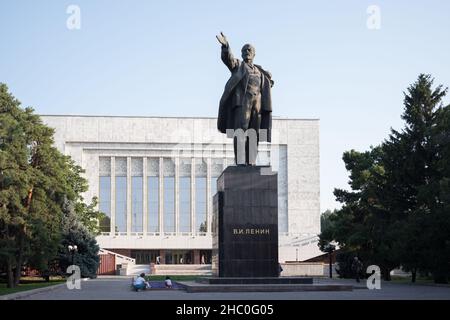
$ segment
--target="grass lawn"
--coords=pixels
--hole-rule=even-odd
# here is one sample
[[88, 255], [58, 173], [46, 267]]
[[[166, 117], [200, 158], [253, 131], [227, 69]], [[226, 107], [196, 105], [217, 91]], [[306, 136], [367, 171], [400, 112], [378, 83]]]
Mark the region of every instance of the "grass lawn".
[[41, 278], [23, 278], [18, 286], [14, 288], [7, 288], [7, 284], [3, 282], [0, 283], [0, 295], [4, 295], [18, 292], [30, 290], [39, 288], [46, 287], [58, 284], [65, 282], [66, 281], [62, 278], [60, 277], [50, 278], [50, 282], [46, 282]]
[[[195, 279], [199, 278], [199, 276], [193, 275], [169, 275], [172, 281], [195, 281]], [[165, 275], [151, 275], [144, 278], [149, 281], [164, 281], [166, 277]]]

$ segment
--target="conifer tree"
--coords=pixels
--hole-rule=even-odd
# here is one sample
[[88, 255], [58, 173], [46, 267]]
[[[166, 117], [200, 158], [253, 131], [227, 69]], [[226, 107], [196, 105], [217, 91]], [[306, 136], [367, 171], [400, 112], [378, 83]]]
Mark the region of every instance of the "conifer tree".
[[97, 233], [96, 220], [99, 216], [95, 208], [96, 203], [89, 205], [83, 203], [82, 193], [87, 190], [87, 182], [81, 175], [83, 170], [73, 162], [69, 157], [62, 154], [53, 146], [53, 130], [42, 123], [40, 117], [34, 113], [32, 108], [21, 109], [19, 101], [10, 94], [6, 85], [0, 83], [0, 265], [6, 270], [8, 287], [13, 287], [19, 284], [23, 265], [41, 270], [45, 270], [50, 262], [57, 256], [62, 237], [63, 211], [64, 205], [68, 201], [74, 204], [77, 217], [82, 223], [86, 223], [86, 230], [91, 233]]

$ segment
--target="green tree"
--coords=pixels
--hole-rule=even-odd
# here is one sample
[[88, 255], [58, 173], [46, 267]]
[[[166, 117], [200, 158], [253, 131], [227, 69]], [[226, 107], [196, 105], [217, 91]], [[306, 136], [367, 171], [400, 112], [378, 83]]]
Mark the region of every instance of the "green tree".
[[31, 171], [29, 165], [29, 148], [30, 142], [22, 125], [23, 113], [19, 108], [20, 103], [8, 93], [6, 85], [0, 83], [0, 261], [6, 270], [8, 283], [8, 287], [14, 287], [14, 269], [22, 258], [18, 251], [23, 242], [23, 234], [29, 234], [29, 230], [26, 229], [26, 219], [28, 215], [27, 200], [31, 184]]
[[392, 218], [380, 199], [381, 187], [385, 182], [385, 172], [381, 161], [382, 157], [382, 150], [379, 146], [370, 150], [362, 153], [354, 150], [344, 153], [343, 158], [346, 168], [350, 173], [350, 182], [351, 191], [335, 189], [334, 193], [337, 200], [343, 204], [342, 208], [334, 213], [331, 217], [331, 228], [320, 235], [320, 243], [333, 240], [337, 241], [343, 252], [359, 256], [366, 265], [375, 264], [381, 267], [383, 279], [390, 280], [390, 271], [398, 265], [397, 257], [391, 253], [395, 237], [394, 231], [391, 226]]
[[199, 231], [202, 232], [207, 232], [207, 226], [206, 221], [205, 221], [201, 222], [201, 223], [199, 227]]
[[428, 237], [427, 241], [431, 244], [432, 248], [427, 260], [429, 263], [427, 271], [432, 272], [436, 283], [448, 283], [450, 279], [450, 177], [450, 104], [438, 110], [436, 125], [433, 128], [433, 141], [437, 155], [433, 167], [436, 172], [437, 178], [432, 181], [428, 186], [433, 196], [435, 209], [428, 217], [431, 233], [427, 233]]
[[47, 244], [58, 239], [58, 226], [59, 220], [57, 203], [62, 192], [72, 195], [71, 190], [65, 190], [65, 183], [61, 176], [61, 169], [64, 165], [64, 158], [52, 146], [52, 130], [42, 124], [31, 108], [22, 110], [18, 101], [8, 93], [6, 85], [0, 84], [0, 126], [1, 130], [0, 161], [0, 205], [2, 209], [0, 219], [2, 250], [2, 263], [6, 265], [9, 288], [19, 283], [23, 263], [33, 254], [32, 245], [34, 240], [40, 243], [40, 255], [44, 260], [56, 247]]
[[399, 254], [404, 269], [411, 271], [413, 276], [411, 281], [415, 281], [418, 270], [429, 271], [436, 275], [439, 271], [431, 265], [439, 258], [430, 259], [434, 252], [441, 257], [444, 240], [440, 243], [434, 239], [440, 227], [435, 222], [439, 216], [438, 212], [440, 205], [440, 182], [442, 178], [442, 173], [438, 166], [439, 153], [439, 146], [436, 142], [436, 134], [442, 133], [435, 129], [442, 116], [442, 100], [448, 90], [440, 86], [433, 88], [433, 80], [430, 75], [421, 74], [416, 82], [410, 86], [405, 94], [402, 118], [405, 122], [405, 126], [401, 131], [391, 130], [389, 137], [383, 144], [383, 164], [386, 174], [386, 183], [383, 187], [383, 204], [394, 217], [397, 243], [394, 251]]
[[326, 252], [326, 248], [333, 240], [333, 230], [335, 229], [334, 225], [334, 221], [336, 218], [337, 210], [332, 211], [328, 209], [321, 214], [321, 233], [318, 245], [319, 246], [321, 251]]
[[350, 174], [350, 186], [352, 191], [336, 189], [335, 194], [337, 200], [343, 203], [343, 207], [330, 218], [333, 222], [330, 228], [321, 234], [321, 241], [337, 240], [343, 251], [357, 254], [368, 264], [376, 264], [380, 266], [383, 278], [388, 280], [390, 271], [394, 268], [400, 266], [412, 272], [414, 282], [417, 271], [432, 272], [436, 282], [447, 282], [450, 272], [450, 243], [448, 235], [450, 228], [449, 206], [450, 156], [449, 142], [450, 122], [450, 106], [444, 107], [442, 100], [448, 90], [438, 86], [433, 89], [433, 79], [428, 75], [421, 74], [416, 82], [410, 86], [405, 94], [402, 118], [405, 122], [405, 126], [401, 131], [391, 130], [391, 134], [380, 146], [363, 153], [352, 151], [344, 153], [343, 159]]
[[72, 255], [68, 250], [68, 245], [77, 245], [77, 250], [73, 257], [73, 263], [80, 267], [81, 276], [92, 278], [96, 276], [97, 271], [99, 264], [99, 258], [98, 254], [99, 248], [94, 235], [82, 222], [79, 215], [76, 211], [74, 203], [67, 202], [64, 206], [64, 213], [62, 221], [62, 241], [60, 242], [58, 254], [58, 268], [64, 273], [68, 266], [72, 264]]
[[87, 181], [81, 177], [82, 170], [68, 157], [60, 153], [53, 145], [53, 129], [45, 126], [31, 108], [21, 109], [20, 102], [9, 93], [6, 85], [0, 83], [0, 263], [6, 271], [8, 280], [8, 287], [14, 287], [19, 283], [23, 264], [42, 270], [53, 260], [57, 253], [62, 234], [63, 207], [66, 201], [74, 203], [80, 220], [88, 226], [88, 231], [97, 231], [93, 226], [97, 213], [94, 209], [95, 205], [88, 205], [82, 204], [83, 199], [81, 195], [87, 188]]
[[95, 235], [100, 234], [101, 221], [107, 218], [106, 214], [100, 212], [96, 209], [98, 204], [98, 197], [93, 197], [90, 204], [86, 204], [82, 195], [82, 194], [88, 190], [88, 185], [87, 180], [82, 177], [84, 170], [71, 159], [67, 158], [67, 163], [70, 169], [67, 173], [68, 182], [74, 190], [75, 194], [73, 201], [74, 210], [79, 220], [87, 229], [91, 233]]

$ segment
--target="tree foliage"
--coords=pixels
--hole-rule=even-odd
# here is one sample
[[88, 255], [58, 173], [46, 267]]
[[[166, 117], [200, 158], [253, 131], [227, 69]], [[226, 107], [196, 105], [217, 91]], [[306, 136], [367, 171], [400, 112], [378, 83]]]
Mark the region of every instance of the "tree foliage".
[[62, 240], [60, 243], [58, 253], [58, 265], [61, 270], [67, 270], [67, 267], [72, 264], [72, 254], [68, 250], [69, 245], [77, 245], [77, 251], [73, 253], [73, 264], [79, 265], [82, 277], [87, 277], [92, 278], [96, 276], [97, 271], [99, 264], [99, 257], [98, 255], [99, 247], [92, 232], [90, 232], [88, 227], [82, 223], [77, 213], [74, 205], [68, 202], [64, 206], [64, 211], [62, 227]]
[[64, 204], [68, 201], [74, 204], [78, 219], [87, 225], [89, 232], [97, 232], [94, 223], [97, 213], [94, 208], [96, 203], [87, 206], [83, 202], [82, 193], [87, 190], [87, 182], [81, 175], [83, 170], [68, 157], [59, 152], [53, 145], [53, 130], [42, 123], [40, 117], [34, 113], [32, 108], [21, 109], [19, 101], [10, 94], [6, 85], [0, 83], [0, 264], [7, 273], [8, 281], [8, 287], [13, 287], [19, 283], [23, 265], [41, 270], [47, 269], [49, 264], [56, 256], [62, 237], [63, 210]]
[[413, 272], [413, 282], [418, 271], [432, 273], [436, 282], [447, 282], [450, 274], [450, 249], [449, 245], [450, 225], [449, 194], [450, 148], [450, 106], [444, 106], [442, 100], [448, 91], [441, 86], [433, 87], [433, 79], [428, 75], [421, 74], [416, 82], [410, 86], [404, 96], [404, 111], [401, 118], [405, 121], [405, 126], [400, 132], [392, 129], [388, 138], [379, 145], [365, 152], [349, 151], [344, 153], [343, 159], [349, 174], [351, 191], [336, 189], [334, 193], [337, 199], [344, 206], [328, 218], [330, 227], [322, 231], [320, 245], [333, 240], [337, 241], [344, 252], [356, 254], [360, 256], [366, 265], [373, 264], [380, 266], [384, 278], [390, 280], [390, 270], [400, 267]]

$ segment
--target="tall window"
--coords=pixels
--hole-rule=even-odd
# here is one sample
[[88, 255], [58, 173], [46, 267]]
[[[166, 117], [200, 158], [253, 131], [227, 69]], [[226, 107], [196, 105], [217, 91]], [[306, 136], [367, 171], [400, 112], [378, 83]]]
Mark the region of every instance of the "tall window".
[[100, 157], [99, 160], [99, 211], [105, 215], [99, 220], [100, 232], [110, 232], [111, 226], [111, 157]]
[[116, 232], [127, 232], [127, 178], [122, 176], [116, 176], [116, 215]]
[[207, 232], [207, 201], [206, 203], [207, 196], [206, 191], [207, 193], [206, 182], [206, 177], [196, 177], [195, 184], [195, 188], [196, 192], [195, 195], [196, 199], [195, 203], [196, 217], [195, 222], [196, 220], [196, 230], [199, 232]]
[[99, 211], [105, 215], [99, 220], [100, 226], [100, 232], [111, 232], [111, 157], [99, 157], [99, 186], [98, 199], [99, 197], [98, 207]]
[[131, 161], [131, 202], [132, 227], [131, 228], [132, 232], [143, 232], [143, 158], [132, 158]]
[[127, 179], [126, 175], [127, 169], [127, 158], [116, 158], [115, 161], [116, 172], [115, 183], [115, 204], [116, 226], [116, 232], [127, 232]]
[[191, 186], [192, 164], [192, 158], [180, 158], [179, 165], [179, 223], [178, 231], [184, 233], [191, 232], [192, 227], [191, 218]]
[[159, 177], [149, 176], [147, 179], [148, 191], [147, 189], [148, 195], [148, 226], [147, 228], [148, 232], [159, 232]]
[[164, 177], [164, 232], [175, 232], [175, 177]]
[[132, 177], [132, 182], [131, 180], [132, 186], [132, 232], [143, 232], [143, 177]]
[[182, 232], [190, 232], [191, 230], [191, 177], [180, 177], [179, 184], [179, 201], [180, 205], [179, 214], [179, 224], [180, 222], [179, 231]]
[[147, 161], [147, 232], [159, 232], [159, 168], [159, 158], [148, 158]]
[[110, 232], [111, 223], [110, 219], [111, 215], [111, 176], [101, 176], [99, 183], [100, 190], [99, 191], [99, 211], [102, 212], [105, 216], [101, 218], [100, 223], [100, 232]]
[[195, 230], [198, 232], [207, 232], [207, 193], [206, 195], [207, 187], [207, 162], [203, 159], [196, 159], [195, 162], [195, 225]]
[[175, 232], [175, 164], [173, 159], [168, 158], [164, 158], [163, 161], [163, 175], [164, 173], [163, 186], [164, 191], [163, 196], [164, 200], [163, 205], [164, 208], [163, 217], [164, 232]]

